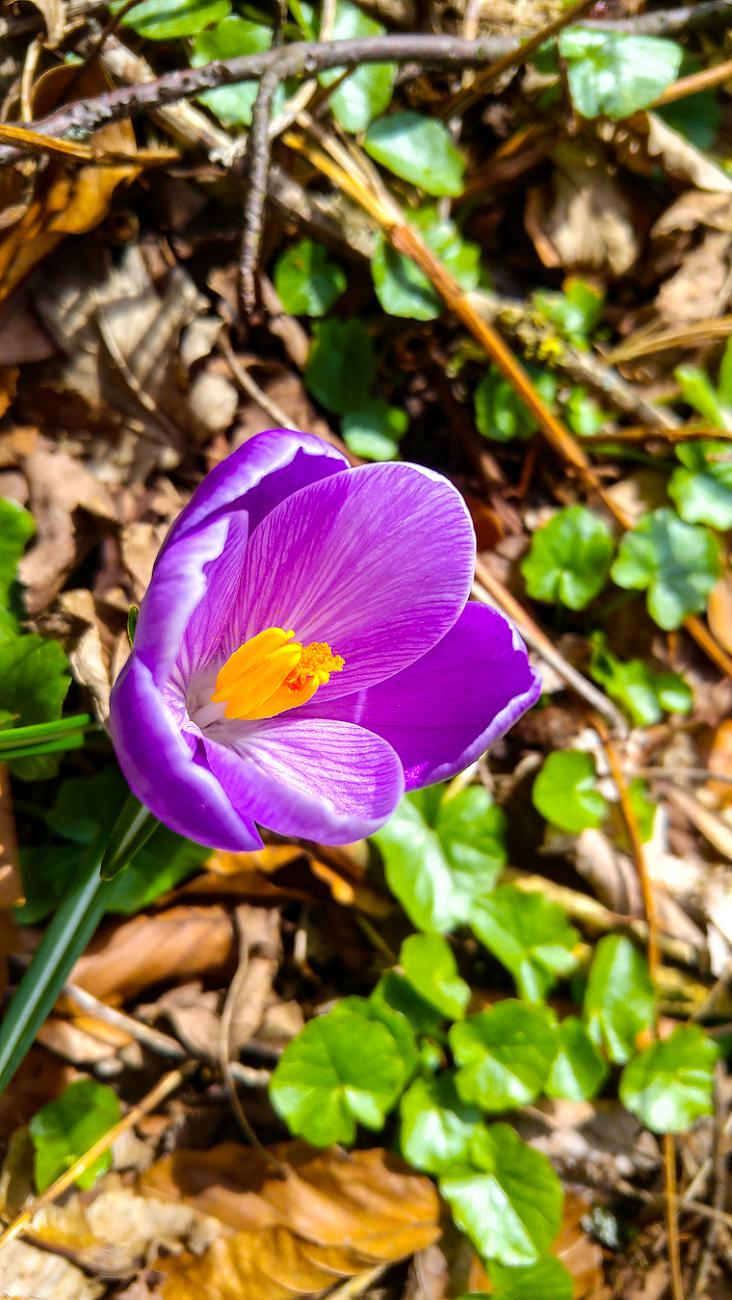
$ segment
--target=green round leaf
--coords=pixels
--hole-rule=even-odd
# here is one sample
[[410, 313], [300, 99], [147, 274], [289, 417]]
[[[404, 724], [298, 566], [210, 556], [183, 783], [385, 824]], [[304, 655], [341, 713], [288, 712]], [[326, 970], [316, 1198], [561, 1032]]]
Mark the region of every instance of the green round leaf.
[[369, 1002], [374, 1005], [381, 1019], [390, 1027], [389, 1012], [397, 1013], [405, 1019], [414, 1035], [439, 1035], [442, 1015], [435, 1007], [424, 999], [404, 976], [395, 970], [388, 970], [382, 975], [370, 996]]
[[[365, 64], [352, 70], [331, 94], [329, 102], [335, 118], [344, 130], [351, 133], [359, 133], [365, 130], [373, 118], [384, 112], [390, 103], [397, 68], [394, 63]], [[331, 39], [336, 40], [384, 35], [385, 27], [349, 0], [338, 0]], [[335, 68], [321, 73], [319, 77], [321, 85], [328, 87], [341, 78], [344, 70]]]
[[324, 316], [347, 286], [346, 276], [339, 264], [331, 260], [325, 248], [309, 239], [301, 239], [278, 256], [274, 272], [274, 286], [285, 310], [292, 315]]
[[384, 858], [387, 882], [414, 924], [421, 929], [448, 932], [469, 920], [475, 900], [490, 892], [506, 860], [505, 841], [505, 816], [482, 787], [473, 786], [445, 798], [445, 787], [437, 785], [405, 795], [386, 825], [373, 836]]
[[610, 935], [601, 939], [596, 948], [585, 993], [584, 1012], [590, 1033], [596, 1042], [604, 1046], [613, 1062], [624, 1064], [635, 1051], [637, 1036], [648, 1030], [653, 1023], [655, 1014], [655, 998], [646, 959], [629, 939], [620, 935]]
[[640, 726], [648, 726], [660, 721], [664, 711], [674, 713], [689, 713], [693, 704], [693, 692], [682, 676], [672, 672], [655, 670], [639, 659], [622, 662], [610, 650], [602, 633], [596, 631], [591, 638], [592, 652], [589, 673], [628, 713], [634, 723]]
[[677, 455], [683, 467], [675, 470], [669, 483], [668, 490], [683, 520], [691, 524], [702, 523], [722, 531], [732, 528], [732, 443], [716, 441], [692, 441], [677, 448]]
[[451, 1207], [457, 1226], [469, 1236], [481, 1255], [508, 1266], [521, 1266], [535, 1263], [547, 1250], [559, 1230], [561, 1220], [562, 1194], [561, 1184], [546, 1156], [525, 1144], [509, 1125], [495, 1124], [476, 1131], [470, 1143], [470, 1154], [474, 1168], [444, 1176], [440, 1181], [440, 1191]]
[[469, 1160], [468, 1151], [470, 1138], [480, 1120], [480, 1112], [462, 1101], [455, 1090], [454, 1077], [448, 1072], [444, 1072], [435, 1079], [417, 1078], [400, 1100], [401, 1119], [400, 1144], [403, 1155], [413, 1167], [435, 1174], [447, 1172], [457, 1164], [464, 1164]]
[[446, 940], [439, 934], [420, 934], [411, 936], [401, 945], [400, 962], [407, 979], [421, 996], [449, 1018], [458, 1019], [463, 1016], [470, 997], [470, 986], [459, 977], [454, 956]]
[[[272, 28], [251, 22], [234, 14], [224, 18], [213, 30], [204, 32], [197, 28], [199, 34], [193, 42], [190, 60], [192, 67], [199, 67], [213, 60], [263, 52], [271, 47]], [[258, 89], [258, 81], [252, 81], [217, 88], [203, 93], [198, 97], [225, 126], [250, 126], [252, 111]], [[284, 100], [284, 91], [280, 86], [275, 96], [274, 112], [279, 112]], [[144, 4], [132, 10], [133, 14], [157, 0], [146, 0]], [[229, 12], [228, 0], [224, 12]]]
[[356, 411], [350, 412], [343, 417], [341, 429], [343, 438], [348, 448], [357, 455], [365, 459], [380, 462], [397, 458], [399, 453], [398, 443], [407, 431], [409, 420], [406, 412], [379, 399], [375, 399]]
[[[122, 25], [131, 29], [141, 36], [154, 40], [168, 40], [195, 35], [215, 23], [219, 22], [229, 14], [231, 6], [229, 0], [143, 0], [122, 17]], [[123, 7], [123, 0], [117, 0], [109, 6], [112, 13]]]
[[[492, 365], [477, 385], [474, 396], [474, 403], [476, 426], [482, 435], [494, 441], [507, 442], [514, 438], [528, 439], [538, 430], [538, 424], [534, 415], [524, 403], [510, 383], [497, 368]], [[527, 367], [528, 373], [536, 389], [550, 406], [556, 397], [557, 384], [553, 375], [547, 371], [541, 371], [533, 367]]]
[[357, 1122], [377, 1131], [384, 1125], [386, 1114], [396, 1102], [404, 1082], [404, 1065], [393, 1035], [385, 1025], [359, 1014], [336, 1012], [310, 1021], [286, 1047], [270, 1080], [270, 1097], [277, 1112], [286, 1122], [292, 1133], [317, 1146], [354, 1142]]
[[562, 32], [559, 38], [559, 53], [568, 64], [568, 83], [573, 105], [582, 116], [589, 118], [603, 116], [618, 120], [650, 105], [678, 75], [683, 57], [683, 49], [679, 44], [665, 39], [577, 27], [571, 27]]
[[10, 606], [12, 590], [15, 584], [18, 566], [28, 542], [35, 532], [35, 524], [31, 515], [19, 505], [8, 499], [0, 499], [0, 640], [13, 635], [18, 631], [18, 620]]
[[411, 1076], [420, 1061], [415, 1036], [410, 1022], [402, 1012], [392, 1007], [383, 999], [376, 999], [372, 996], [368, 999], [356, 996], [347, 997], [340, 1000], [330, 1014], [335, 1015], [344, 1014], [362, 1016], [368, 1021], [383, 1024], [391, 1034], [397, 1046], [403, 1065], [403, 1083]]
[[402, 179], [408, 181], [431, 195], [457, 197], [462, 193], [465, 160], [453, 143], [449, 130], [437, 119], [407, 111], [380, 117], [370, 124], [362, 146], [372, 158]]
[[576, 967], [576, 959], [572, 951], [579, 937], [575, 929], [570, 925], [564, 912], [557, 904], [539, 894], [527, 894], [511, 885], [498, 887], [488, 898], [476, 902], [470, 917], [470, 924], [477, 937], [513, 975], [522, 996], [529, 1000], [541, 1000], [556, 982], [558, 977], [569, 973]]
[[489, 1262], [489, 1273], [494, 1288], [490, 1300], [572, 1300], [574, 1293], [574, 1284], [571, 1276], [560, 1260], [552, 1256], [546, 1256], [533, 1265], [517, 1268], [508, 1268], [494, 1262]]
[[[42, 1192], [83, 1155], [121, 1119], [119, 1099], [113, 1089], [90, 1079], [81, 1079], [70, 1084], [57, 1099], [44, 1105], [31, 1119], [28, 1128], [34, 1147], [34, 1175], [38, 1193]], [[97, 1178], [111, 1167], [111, 1151], [107, 1151], [96, 1160], [75, 1181], [83, 1190], [92, 1187]]]
[[362, 409], [367, 403], [376, 372], [373, 344], [365, 327], [359, 319], [341, 320], [330, 318], [314, 326], [314, 340], [304, 374], [305, 382], [309, 392], [330, 411], [341, 414]]
[[616, 584], [629, 589], [646, 589], [648, 611], [661, 628], [669, 631], [679, 627], [686, 617], [704, 610], [708, 596], [721, 575], [719, 547], [715, 538], [705, 529], [684, 522], [669, 508], [660, 508], [644, 516], [633, 531], [623, 536], [611, 574]]
[[450, 1028], [449, 1040], [455, 1060], [461, 1067], [456, 1076], [456, 1088], [464, 1101], [479, 1104], [485, 1111], [498, 1112], [513, 1106], [519, 1107], [534, 1101], [543, 1089], [557, 1051], [557, 1024], [553, 1013], [546, 1007], [529, 1005], [514, 999], [508, 999]]
[[568, 1017], [559, 1025], [559, 1047], [545, 1088], [548, 1096], [576, 1101], [586, 1100], [594, 1097], [606, 1077], [607, 1071], [605, 1064], [585, 1025], [576, 1017]]
[[714, 1069], [718, 1058], [718, 1048], [699, 1026], [687, 1025], [676, 1028], [668, 1039], [656, 1043], [630, 1060], [622, 1073], [619, 1090], [622, 1102], [647, 1127], [659, 1133], [680, 1132], [689, 1128], [698, 1117], [713, 1113], [712, 1093]]
[[535, 599], [560, 602], [574, 610], [581, 610], [600, 593], [606, 582], [614, 550], [613, 536], [607, 524], [586, 507], [575, 505], [559, 511], [542, 527], [533, 534], [530, 549], [521, 566], [529, 595]]
[[607, 802], [596, 788], [597, 775], [594, 760], [590, 754], [575, 750], [552, 752], [546, 760], [533, 785], [532, 798], [534, 805], [544, 818], [553, 825], [571, 834], [577, 834], [588, 827], [600, 827], [607, 816]]

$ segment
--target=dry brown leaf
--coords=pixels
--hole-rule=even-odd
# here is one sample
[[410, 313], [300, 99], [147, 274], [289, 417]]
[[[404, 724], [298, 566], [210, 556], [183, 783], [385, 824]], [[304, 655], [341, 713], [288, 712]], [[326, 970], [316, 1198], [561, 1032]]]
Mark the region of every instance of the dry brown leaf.
[[714, 231], [706, 234], [699, 246], [688, 252], [679, 268], [662, 286], [657, 296], [655, 305], [664, 324], [685, 324], [717, 317], [725, 311], [732, 292], [732, 235]]
[[725, 781], [719, 780], [710, 780], [706, 785], [706, 789], [714, 795], [722, 807], [728, 807], [732, 802], [732, 719], [727, 718], [722, 721], [714, 734], [707, 762], [707, 766], [711, 771], [729, 779]]
[[348, 859], [354, 871], [348, 874], [315, 858], [298, 845], [273, 845], [254, 852], [241, 854], [216, 852], [207, 860], [208, 874], [198, 877], [183, 888], [186, 894], [228, 893], [251, 898], [280, 898], [323, 899], [330, 895], [339, 905], [356, 907], [368, 915], [382, 917], [394, 909], [392, 901], [369, 886], [358, 874], [356, 860]]
[[257, 1031], [263, 1019], [266, 1005], [270, 998], [282, 955], [280, 928], [281, 922], [279, 911], [274, 908], [262, 908], [243, 904], [236, 908], [236, 919], [239, 938], [239, 968], [227, 995], [225, 1016], [228, 1016], [228, 1040], [226, 1044], [228, 1059], [234, 1059]]
[[651, 234], [654, 239], [675, 235], [679, 233], [692, 231], [702, 226], [722, 232], [732, 234], [732, 195], [700, 191], [695, 189], [686, 192], [678, 197], [654, 224]]
[[7, 1245], [0, 1254], [0, 1295], [23, 1300], [95, 1300], [104, 1294], [107, 1286], [96, 1279], [86, 1276], [80, 1268], [66, 1258], [16, 1240]]
[[642, 125], [647, 151], [652, 159], [657, 159], [669, 177], [687, 182], [698, 190], [719, 193], [732, 194], [732, 178], [711, 159], [695, 147], [688, 138], [676, 131], [660, 117], [653, 113], [642, 114]]
[[665, 791], [668, 801], [685, 815], [692, 824], [713, 846], [725, 858], [732, 861], [732, 826], [717, 813], [703, 805], [695, 795], [675, 785], [669, 785]]
[[64, 0], [30, 0], [43, 16], [46, 29], [47, 39], [46, 44], [52, 48], [58, 45], [64, 35], [65, 17]]
[[545, 266], [615, 276], [622, 276], [634, 265], [639, 252], [638, 221], [617, 177], [609, 170], [607, 158], [600, 152], [563, 144], [553, 151], [554, 170], [550, 186], [535, 187], [529, 191], [525, 216], [526, 227]]
[[[201, 1212], [219, 1218], [233, 1234], [222, 1238], [198, 1261], [189, 1256], [161, 1262], [168, 1278], [163, 1293], [167, 1300], [187, 1300], [205, 1295], [213, 1300], [278, 1300], [322, 1290], [341, 1276], [351, 1276], [376, 1263], [399, 1259], [427, 1246], [439, 1236], [439, 1200], [431, 1180], [413, 1173], [396, 1157], [380, 1149], [345, 1153], [336, 1148], [318, 1153], [301, 1142], [286, 1142], [262, 1152], [228, 1143], [206, 1152], [178, 1151], [160, 1161], [141, 1178], [141, 1188], [151, 1195], [183, 1200]], [[278, 1171], [283, 1163], [289, 1170], [285, 1178]]]
[[230, 958], [233, 945], [233, 930], [230, 915], [220, 906], [187, 906], [175, 907], [154, 915], [140, 915], [131, 920], [105, 927], [96, 937], [73, 971], [71, 980], [104, 1001], [119, 1003], [153, 985], [174, 978], [183, 980], [221, 970]]
[[732, 654], [732, 575], [727, 574], [716, 586], [711, 593], [708, 604], [707, 615], [711, 630], [715, 638], [724, 649]]
[[102, 641], [102, 626], [95, 599], [87, 588], [81, 588], [61, 593], [57, 603], [58, 610], [69, 617], [69, 626], [63, 639], [75, 680], [89, 693], [97, 719], [104, 725], [109, 713], [109, 702], [113, 677], [110, 656]]

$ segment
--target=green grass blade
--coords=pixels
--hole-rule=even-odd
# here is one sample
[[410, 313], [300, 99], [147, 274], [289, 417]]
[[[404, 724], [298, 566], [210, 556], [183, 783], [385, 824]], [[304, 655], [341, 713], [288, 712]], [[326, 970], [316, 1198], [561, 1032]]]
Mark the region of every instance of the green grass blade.
[[78, 714], [62, 718], [52, 722], [41, 723], [12, 728], [0, 729], [0, 750], [23, 745], [30, 745], [47, 741], [51, 741], [69, 732], [83, 731], [95, 725], [88, 714]]

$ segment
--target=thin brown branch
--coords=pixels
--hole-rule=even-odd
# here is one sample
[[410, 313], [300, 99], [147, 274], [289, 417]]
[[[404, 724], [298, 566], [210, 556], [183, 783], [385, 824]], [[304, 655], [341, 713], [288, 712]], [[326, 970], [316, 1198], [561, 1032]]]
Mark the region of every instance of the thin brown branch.
[[671, 1279], [671, 1289], [673, 1300], [684, 1300], [683, 1277], [681, 1267], [677, 1191], [676, 1160], [676, 1145], [673, 1133], [665, 1133], [663, 1139], [664, 1175], [664, 1195], [667, 1231], [667, 1245]]
[[280, 83], [280, 75], [274, 67], [264, 74], [260, 81], [254, 106], [248, 139], [245, 164], [247, 180], [243, 219], [239, 274], [239, 302], [244, 318], [250, 316], [256, 306], [256, 290], [255, 275], [258, 262], [264, 219], [271, 145], [270, 128], [274, 96]]

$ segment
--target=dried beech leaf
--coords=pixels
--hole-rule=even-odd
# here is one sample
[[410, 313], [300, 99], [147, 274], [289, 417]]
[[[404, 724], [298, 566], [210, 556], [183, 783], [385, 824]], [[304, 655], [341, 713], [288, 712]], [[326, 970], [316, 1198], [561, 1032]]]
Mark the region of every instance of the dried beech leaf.
[[732, 290], [732, 235], [714, 231], [706, 234], [700, 245], [687, 254], [677, 272], [663, 284], [656, 298], [656, 307], [665, 324], [683, 324], [715, 318], [724, 312]]
[[553, 151], [555, 165], [550, 188], [541, 186], [530, 191], [525, 216], [525, 225], [545, 266], [617, 276], [625, 274], [635, 262], [639, 252], [638, 221], [620, 183], [608, 168], [607, 159], [600, 153], [564, 145]]

